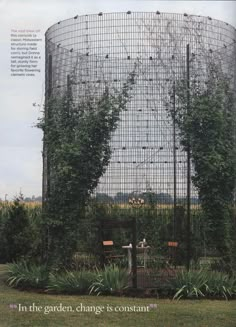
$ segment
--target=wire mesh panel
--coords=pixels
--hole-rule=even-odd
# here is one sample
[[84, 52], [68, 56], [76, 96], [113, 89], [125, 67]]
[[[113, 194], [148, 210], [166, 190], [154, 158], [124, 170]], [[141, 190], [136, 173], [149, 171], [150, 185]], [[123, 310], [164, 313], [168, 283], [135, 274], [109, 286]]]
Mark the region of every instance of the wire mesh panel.
[[[186, 45], [190, 46], [190, 83], [196, 81], [202, 85], [207, 81], [209, 68], [212, 61], [217, 64], [235, 87], [236, 29], [226, 23], [211, 18], [184, 14], [173, 14], [149, 12], [128, 12], [78, 16], [59, 22], [48, 29], [46, 33], [46, 94], [62, 95], [66, 91], [69, 75], [74, 101], [78, 102], [92, 94], [98, 97], [103, 93], [106, 84], [118, 91], [127, 79], [128, 74], [136, 69], [135, 83], [131, 92], [131, 99], [126, 108], [121, 112], [118, 126], [114, 132], [111, 141], [112, 157], [105, 173], [101, 178], [95, 196], [102, 202], [116, 203], [121, 208], [127, 208], [130, 197], [142, 196], [145, 201], [144, 205], [154, 203], [155, 215], [168, 210], [173, 217], [172, 207], [186, 204], [187, 188], [187, 155], [180, 143], [177, 127], [168, 111], [175, 105], [175, 84], [186, 78]], [[198, 203], [197, 191], [191, 185], [191, 199], [193, 209]], [[44, 185], [47, 185], [46, 177], [44, 173]]]

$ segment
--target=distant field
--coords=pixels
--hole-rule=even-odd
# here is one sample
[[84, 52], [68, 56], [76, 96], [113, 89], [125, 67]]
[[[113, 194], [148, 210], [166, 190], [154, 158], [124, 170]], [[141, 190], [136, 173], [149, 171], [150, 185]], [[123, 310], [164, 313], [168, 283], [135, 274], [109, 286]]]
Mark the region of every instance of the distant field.
[[[175, 206], [172, 204], [158, 204], [154, 206], [155, 208], [160, 209], [171, 209]], [[114, 206], [126, 209], [131, 208], [131, 205], [125, 203], [123, 204], [107, 204], [107, 206], [111, 205], [110, 206], [114, 205]], [[200, 205], [198, 204], [192, 204], [191, 207], [191, 209], [199, 209], [200, 207]], [[140, 207], [142, 208], [146, 208], [144, 207], [148, 208], [150, 206], [149, 205], [145, 205], [145, 204]], [[176, 205], [179, 206], [181, 205]]]
[[[35, 202], [25, 202], [23, 203], [27, 206], [25, 207], [30, 207], [41, 206], [42, 204], [41, 202], [37, 202], [33, 201]], [[13, 201], [8, 201], [6, 202], [0, 202], [0, 208], [3, 207], [11, 206], [13, 203]]]
[[[29, 208], [40, 207], [42, 206], [42, 203], [40, 202], [24, 202], [25, 206]], [[173, 208], [173, 204], [159, 204], [155, 206], [153, 206], [157, 209], [171, 209]], [[107, 206], [114, 206], [120, 208], [126, 209], [131, 208], [131, 205], [124, 203], [126, 204], [104, 204]], [[3, 207], [9, 206], [14, 203], [11, 201], [7, 201], [9, 202], [0, 202], [0, 208]], [[191, 207], [191, 209], [200, 209], [201, 207], [200, 205], [196, 204], [192, 204]], [[141, 208], [148, 208], [149, 206], [144, 204]]]

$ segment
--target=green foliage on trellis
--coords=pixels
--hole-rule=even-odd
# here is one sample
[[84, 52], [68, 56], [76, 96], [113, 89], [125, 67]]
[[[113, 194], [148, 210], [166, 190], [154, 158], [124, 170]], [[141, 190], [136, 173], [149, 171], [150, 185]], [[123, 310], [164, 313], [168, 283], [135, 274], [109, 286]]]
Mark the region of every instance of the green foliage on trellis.
[[130, 99], [130, 92], [134, 83], [135, 74], [133, 71], [119, 90], [114, 90], [106, 84], [101, 96], [92, 95], [88, 90], [87, 96], [75, 103], [72, 94], [71, 87], [69, 84], [67, 91], [63, 96], [55, 95], [50, 97], [46, 104], [45, 117], [38, 125], [44, 130], [44, 140], [47, 151], [48, 171], [48, 192], [44, 213], [46, 244], [46, 252], [48, 260], [52, 259], [64, 264], [70, 260], [71, 256], [77, 245], [79, 225], [84, 216], [84, 208], [90, 196], [98, 184], [99, 179], [105, 172], [111, 156], [110, 141], [111, 137], [117, 126], [121, 111], [125, 109], [127, 103]]
[[190, 145], [191, 157], [195, 172], [192, 178], [193, 183], [199, 192], [199, 196], [208, 226], [207, 241], [208, 246], [215, 247], [220, 255], [224, 258], [226, 262], [230, 262], [230, 255], [232, 247], [232, 238], [230, 234], [232, 223], [230, 216], [232, 212], [236, 172], [235, 128], [235, 100], [229, 82], [220, 71], [221, 70], [212, 64], [206, 86], [200, 88], [196, 81], [191, 83], [190, 94], [190, 104], [188, 109], [187, 105], [186, 88], [183, 83], [179, 83], [177, 87], [177, 106], [175, 114], [175, 120], [179, 129], [181, 142], [185, 149]]

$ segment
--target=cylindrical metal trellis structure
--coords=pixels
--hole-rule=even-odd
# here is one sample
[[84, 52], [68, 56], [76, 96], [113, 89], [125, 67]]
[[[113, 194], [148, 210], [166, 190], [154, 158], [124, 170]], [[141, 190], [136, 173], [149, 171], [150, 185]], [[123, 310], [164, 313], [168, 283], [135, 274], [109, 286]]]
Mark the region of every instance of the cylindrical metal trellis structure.
[[[181, 14], [127, 12], [79, 16], [59, 22], [48, 29], [46, 33], [46, 98], [56, 92], [62, 92], [66, 89], [69, 75], [73, 80], [73, 96], [76, 101], [86, 96], [86, 91], [88, 87], [98, 94], [102, 89], [101, 84], [108, 83], [118, 89], [133, 69], [135, 62], [138, 67], [138, 75], [135, 87], [132, 92], [132, 99], [128, 106], [126, 111], [122, 112], [119, 125], [112, 138], [111, 147], [113, 152], [110, 164], [105, 174], [101, 179], [97, 192], [106, 194], [113, 197], [118, 194], [119, 201], [124, 202], [122, 195], [134, 192], [138, 193], [151, 191], [157, 193], [165, 193], [174, 196], [174, 183], [177, 197], [186, 197], [186, 155], [181, 149], [178, 139], [173, 137], [173, 123], [166, 110], [166, 102], [170, 102], [170, 92], [173, 82], [182, 78], [186, 71], [186, 44], [190, 45], [190, 70], [195, 72], [201, 82], [206, 78], [209, 60], [212, 58], [220, 64], [227, 75], [235, 80], [235, 48], [236, 33], [235, 28], [226, 23], [206, 17]], [[44, 186], [48, 182], [44, 178]]]
[[[159, 209], [166, 205], [174, 209], [174, 221], [178, 201], [187, 204], [188, 176], [187, 155], [180, 143], [177, 127], [169, 112], [177, 106], [175, 95], [175, 84], [187, 78], [187, 68], [189, 64], [190, 78], [190, 87], [196, 81], [203, 87], [208, 78], [212, 61], [230, 81], [232, 89], [236, 89], [236, 29], [227, 23], [206, 17], [183, 14], [171, 14], [155, 12], [124, 12], [78, 16], [59, 22], [48, 29], [46, 33], [46, 103], [52, 95], [59, 96], [64, 94], [70, 84], [74, 101], [78, 102], [92, 94], [97, 97], [101, 95], [106, 84], [118, 91], [136, 66], [135, 84], [131, 92], [131, 100], [124, 111], [120, 112], [120, 120], [111, 140], [112, 157], [109, 164], [96, 189], [96, 196], [105, 202], [117, 203], [125, 208], [130, 197], [145, 195], [156, 195], [155, 201], [159, 204]], [[50, 177], [47, 159], [47, 150], [45, 145], [44, 150], [43, 195], [45, 202], [50, 184]], [[191, 204], [197, 203], [198, 194], [191, 184]], [[45, 119], [49, 116], [46, 105]], [[187, 44], [190, 51], [187, 59]], [[194, 174], [194, 170], [191, 166], [191, 173]]]

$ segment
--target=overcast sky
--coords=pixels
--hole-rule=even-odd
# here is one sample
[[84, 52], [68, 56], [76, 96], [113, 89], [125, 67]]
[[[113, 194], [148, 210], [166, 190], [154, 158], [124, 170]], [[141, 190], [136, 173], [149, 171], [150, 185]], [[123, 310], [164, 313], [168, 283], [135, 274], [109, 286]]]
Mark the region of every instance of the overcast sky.
[[128, 11], [155, 11], [185, 13], [208, 16], [222, 20], [236, 26], [236, 1], [175, 1], [121, 0], [117, 1], [103, 0], [0, 0], [0, 52], [1, 56], [0, 67], [0, 87], [1, 91], [0, 104], [0, 198], [4, 199], [6, 194], [9, 200], [22, 190], [24, 196], [41, 195], [42, 160], [41, 156], [42, 146], [42, 135], [41, 131], [33, 127], [36, 123], [40, 112], [39, 108], [32, 105], [35, 101], [42, 108], [44, 100], [44, 41], [40, 46], [42, 54], [41, 68], [42, 72], [35, 77], [10, 77], [10, 35], [11, 29], [40, 29], [42, 39], [47, 28], [58, 21], [80, 14], [89, 14], [101, 12]]

